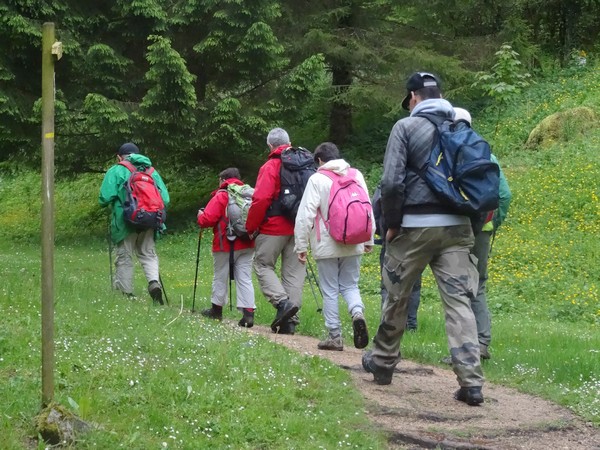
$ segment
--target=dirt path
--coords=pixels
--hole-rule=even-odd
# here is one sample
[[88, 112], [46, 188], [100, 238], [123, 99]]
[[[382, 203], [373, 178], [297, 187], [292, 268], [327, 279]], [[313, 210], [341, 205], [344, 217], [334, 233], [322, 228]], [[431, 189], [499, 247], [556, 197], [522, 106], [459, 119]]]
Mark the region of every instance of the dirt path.
[[520, 449], [537, 450], [558, 449], [579, 450], [600, 449], [600, 430], [586, 423], [566, 409], [550, 402], [504, 387], [487, 383], [484, 387], [485, 404], [478, 407], [471, 407], [453, 399], [452, 394], [458, 388], [454, 373], [450, 370], [418, 364], [405, 360], [398, 366], [391, 385], [379, 386], [374, 383], [371, 375], [363, 370], [361, 364], [362, 351], [351, 347], [345, 347], [343, 352], [317, 350], [317, 339], [305, 336], [274, 335], [267, 327], [256, 326], [248, 331], [261, 334], [280, 344], [304, 354], [324, 358], [349, 371], [356, 386], [366, 400], [368, 415], [373, 422], [388, 432], [389, 449], [439, 448], [444, 449], [490, 449], [505, 450]]

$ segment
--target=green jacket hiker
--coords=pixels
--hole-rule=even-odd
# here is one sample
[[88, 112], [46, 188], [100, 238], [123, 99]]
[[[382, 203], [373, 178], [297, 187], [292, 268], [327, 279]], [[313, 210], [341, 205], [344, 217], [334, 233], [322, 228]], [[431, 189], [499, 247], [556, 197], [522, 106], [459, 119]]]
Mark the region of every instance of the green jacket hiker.
[[[155, 247], [155, 237], [165, 229], [164, 222], [160, 222], [160, 229], [142, 227], [138, 229], [125, 221], [124, 206], [127, 195], [125, 184], [130, 178], [132, 172], [125, 166], [120, 163], [126, 161], [140, 170], [151, 167], [151, 162], [149, 158], [140, 154], [138, 147], [132, 143], [125, 143], [118, 150], [116, 155], [119, 163], [113, 166], [106, 173], [100, 189], [99, 203], [102, 207], [111, 206], [111, 216], [110, 233], [112, 242], [116, 244], [115, 253], [115, 276], [113, 280], [113, 288], [120, 291], [128, 298], [135, 299], [134, 291], [134, 267], [133, 254], [137, 256], [148, 283], [148, 292], [155, 303], [163, 304], [162, 294], [163, 290], [160, 280], [159, 262]], [[164, 210], [168, 206], [170, 199], [167, 189], [161, 177], [157, 171], [153, 170], [151, 176], [164, 204]], [[156, 190], [152, 187], [153, 192], [156, 200]]]
[[[100, 206], [105, 207], [111, 205], [111, 235], [112, 241], [116, 244], [124, 240], [126, 236], [135, 230], [125, 222], [123, 211], [123, 202], [126, 194], [123, 185], [128, 179], [131, 173], [126, 167], [119, 164], [116, 164], [109, 169], [106, 174], [100, 189], [99, 200]], [[152, 175], [166, 207], [168, 207], [170, 201], [170, 197], [166, 187], [159, 173], [155, 170]], [[151, 160], [144, 155], [132, 153], [126, 159], [138, 168], [151, 167]], [[163, 231], [166, 229], [163, 224]]]

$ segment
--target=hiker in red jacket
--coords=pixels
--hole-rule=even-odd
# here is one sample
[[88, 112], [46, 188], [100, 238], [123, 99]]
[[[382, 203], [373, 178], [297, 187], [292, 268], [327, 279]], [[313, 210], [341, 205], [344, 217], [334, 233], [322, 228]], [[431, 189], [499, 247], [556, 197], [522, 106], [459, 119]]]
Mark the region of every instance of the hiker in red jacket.
[[[226, 216], [228, 198], [227, 185], [232, 184], [243, 185], [238, 168], [227, 168], [219, 174], [219, 189], [212, 193], [212, 197], [204, 209], [198, 212], [197, 223], [202, 228], [213, 227], [213, 243], [212, 248], [214, 273], [213, 278], [211, 301], [211, 308], [201, 311], [202, 316], [222, 321], [222, 307], [227, 304], [227, 285], [228, 277], [232, 275], [236, 285], [236, 302], [237, 308], [243, 315], [238, 324], [243, 327], [252, 327], [254, 323], [255, 298], [252, 280], [252, 263], [254, 255], [254, 241], [227, 235], [228, 220]], [[230, 253], [233, 249], [232, 259], [230, 262]], [[233, 270], [233, 275], [228, 271]], [[234, 268], [230, 267], [231, 262]]]
[[[246, 222], [248, 234], [255, 237], [256, 242], [254, 268], [262, 293], [277, 310], [275, 318], [271, 326], [273, 331], [283, 334], [294, 334], [295, 328], [299, 321], [296, 315], [302, 304], [302, 293], [306, 272], [305, 266], [299, 262], [294, 249], [294, 221], [286, 216], [278, 213], [272, 207], [279, 197], [280, 187], [281, 154], [284, 149], [292, 147], [288, 133], [279, 127], [270, 131], [267, 137], [267, 143], [270, 150], [267, 160], [259, 170], [251, 205]], [[281, 281], [277, 275], [275, 268], [277, 261], [281, 256]]]

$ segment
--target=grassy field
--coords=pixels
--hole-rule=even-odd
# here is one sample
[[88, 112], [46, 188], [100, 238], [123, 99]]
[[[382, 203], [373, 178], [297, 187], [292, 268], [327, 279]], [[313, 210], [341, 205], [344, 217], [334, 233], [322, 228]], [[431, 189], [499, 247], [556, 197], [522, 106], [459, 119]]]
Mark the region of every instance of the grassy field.
[[[106, 215], [95, 206], [100, 176], [89, 175], [57, 183], [56, 296], [56, 400], [96, 426], [76, 446], [82, 448], [386, 448], [385, 437], [373, 430], [366, 419], [361, 397], [350, 387], [348, 374], [324, 361], [290, 353], [264, 339], [251, 336], [234, 326], [214, 324], [191, 314], [198, 236], [194, 224], [194, 211], [189, 212], [189, 228], [167, 236], [158, 243], [162, 275], [171, 307], [152, 307], [138, 266], [136, 270], [136, 290], [140, 299], [132, 304], [110, 290], [108, 247], [102, 236], [106, 228]], [[493, 316], [492, 359], [484, 364], [485, 378], [561, 403], [600, 427], [600, 272], [598, 268], [600, 223], [599, 176], [600, 127], [596, 127], [581, 136], [575, 130], [545, 148], [525, 149], [523, 143], [534, 124], [550, 113], [578, 105], [594, 107], [600, 102], [600, 71], [592, 68], [535, 87], [504, 112], [499, 124], [475, 117], [475, 125], [491, 140], [514, 193], [509, 218], [496, 236], [489, 267], [488, 300]], [[0, 382], [2, 447], [12, 449], [36, 447], [33, 421], [40, 404], [40, 322], [39, 173], [0, 174], [0, 310]], [[442, 309], [431, 274], [424, 275], [418, 332], [405, 337], [402, 350], [404, 357], [436, 365], [447, 352]], [[380, 316], [378, 255], [376, 251], [363, 259], [361, 282], [369, 328], [374, 333]], [[211, 277], [210, 234], [205, 233], [201, 247], [196, 310], [209, 306]], [[298, 333], [323, 336], [323, 320], [307, 282]], [[274, 311], [258, 293], [257, 322], [270, 324]], [[351, 337], [351, 322], [344, 316], [344, 336]], [[225, 309], [225, 316], [237, 320], [238, 312]], [[186, 193], [175, 190], [174, 201]]]
[[[289, 352], [263, 338], [250, 335], [235, 325], [219, 324], [185, 312], [179, 315], [182, 296], [185, 308], [191, 308], [193, 278], [195, 266], [194, 236], [162, 244], [163, 276], [172, 307], [154, 307], [145, 292], [145, 282], [140, 276], [136, 278], [137, 301], [128, 301], [110, 290], [108, 254], [103, 242], [93, 241], [87, 245], [59, 246], [56, 250], [55, 342], [56, 346], [56, 400], [95, 426], [77, 444], [77, 448], [124, 448], [133, 449], [168, 448], [385, 448], [383, 437], [373, 430], [365, 417], [362, 399], [351, 387], [348, 374], [325, 361]], [[4, 448], [24, 448], [36, 437], [32, 422], [40, 403], [40, 321], [39, 248], [20, 244], [0, 247], [4, 262], [10, 254], [10, 264], [2, 264], [0, 355], [0, 396], [3, 400], [0, 424]], [[196, 308], [209, 305], [209, 245], [203, 246]], [[267, 321], [273, 311], [261, 302], [260, 317]]]

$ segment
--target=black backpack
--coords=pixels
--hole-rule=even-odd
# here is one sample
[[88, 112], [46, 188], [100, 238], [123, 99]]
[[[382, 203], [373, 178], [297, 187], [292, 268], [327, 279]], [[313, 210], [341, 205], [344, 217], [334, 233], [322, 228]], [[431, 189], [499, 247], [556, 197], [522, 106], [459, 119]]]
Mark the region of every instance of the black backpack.
[[290, 147], [282, 151], [281, 156], [281, 164], [280, 177], [281, 187], [278, 199], [274, 201], [267, 212], [267, 216], [273, 216], [282, 215], [294, 220], [297, 214], [298, 208], [308, 180], [316, 171], [313, 154], [304, 148], [300, 147]]

